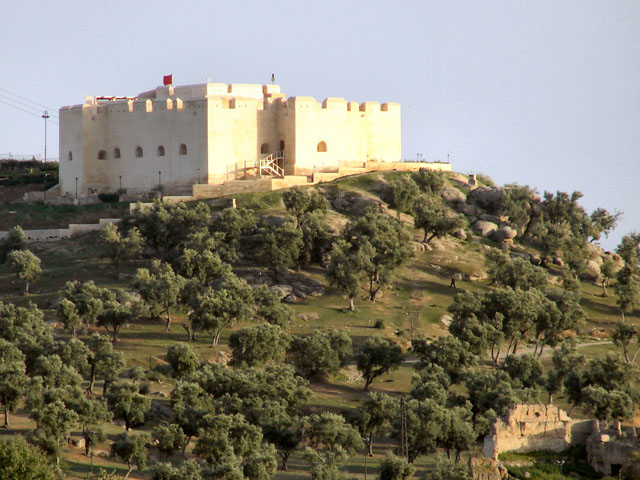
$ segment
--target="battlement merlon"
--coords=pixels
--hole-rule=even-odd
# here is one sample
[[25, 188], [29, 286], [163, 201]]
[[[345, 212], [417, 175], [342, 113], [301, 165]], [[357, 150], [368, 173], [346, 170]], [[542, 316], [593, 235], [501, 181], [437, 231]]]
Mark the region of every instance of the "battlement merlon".
[[[152, 90], [140, 93], [135, 97], [109, 96], [86, 96], [83, 104], [64, 106], [59, 110], [66, 110], [90, 106], [101, 107], [114, 104], [127, 105], [126, 112], [139, 110], [131, 105], [143, 101], [145, 112], [153, 112], [156, 102], [161, 102], [168, 107], [171, 101], [178, 103], [218, 99], [227, 100], [219, 103], [219, 107], [226, 109], [234, 109], [238, 104], [249, 105], [256, 105], [257, 109], [276, 107], [322, 110], [343, 110], [349, 112], [400, 112], [400, 104], [391, 102], [382, 103], [370, 101], [360, 103], [339, 98], [328, 97], [321, 102], [310, 96], [294, 96], [287, 98], [280, 90], [280, 85], [206, 83], [200, 84], [177, 86], [159, 86]], [[179, 112], [183, 108], [173, 108]], [[172, 108], [164, 108], [161, 110], [172, 110]], [[261, 102], [251, 102], [257, 99]]]

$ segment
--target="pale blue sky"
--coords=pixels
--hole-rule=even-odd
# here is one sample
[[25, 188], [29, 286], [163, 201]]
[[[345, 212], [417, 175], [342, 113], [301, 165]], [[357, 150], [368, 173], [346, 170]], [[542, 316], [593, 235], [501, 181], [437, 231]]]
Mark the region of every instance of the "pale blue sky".
[[[2, 11], [0, 65], [0, 153], [30, 154], [43, 152], [43, 120], [6, 106], [7, 90], [56, 109], [63, 105], [82, 103], [85, 95], [133, 95], [161, 84], [163, 74], [173, 73], [175, 84], [201, 83], [209, 76], [215, 82], [268, 83], [273, 72], [286, 95], [335, 96], [358, 101], [394, 101], [403, 104], [403, 156], [413, 159], [419, 151], [429, 160], [446, 159], [448, 153], [456, 171], [488, 173], [499, 183], [515, 181], [536, 186], [541, 190], [580, 190], [586, 195], [583, 204], [590, 210], [598, 206], [625, 211], [625, 218], [613, 240], [602, 242], [611, 249], [621, 234], [640, 227], [637, 187], [640, 157], [640, 2], [615, 0], [389, 1], [205, 1], [65, 0], [61, 2], [24, 0], [7, 2]], [[50, 122], [48, 156], [57, 156], [57, 127]]]

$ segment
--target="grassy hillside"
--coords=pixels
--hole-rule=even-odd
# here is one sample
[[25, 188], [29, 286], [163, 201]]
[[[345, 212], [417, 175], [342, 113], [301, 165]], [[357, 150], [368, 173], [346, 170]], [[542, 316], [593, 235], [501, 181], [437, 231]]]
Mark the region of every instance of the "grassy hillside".
[[[341, 293], [327, 284], [324, 267], [314, 265], [300, 272], [289, 273], [313, 279], [323, 284], [325, 292], [323, 296], [302, 298], [292, 305], [296, 315], [289, 329], [290, 333], [302, 334], [317, 330], [339, 330], [348, 332], [356, 346], [371, 335], [390, 338], [407, 348], [411, 339], [422, 336], [432, 339], [448, 334], [443, 318], [455, 294], [465, 291], [484, 291], [493, 288], [484, 277], [486, 253], [499, 245], [488, 239], [471, 235], [468, 227], [466, 240], [449, 237], [433, 240], [429, 249], [421, 245], [422, 233], [413, 228], [411, 216], [400, 215], [414, 234], [416, 255], [395, 273], [393, 285], [383, 291], [375, 303], [370, 301], [364, 288], [356, 299], [356, 312], [347, 311], [348, 301]], [[150, 264], [150, 256], [125, 263], [117, 276], [106, 257], [96, 232], [84, 236], [55, 242], [30, 245], [30, 249], [41, 258], [44, 274], [32, 285], [32, 293], [27, 297], [22, 296], [22, 284], [5, 268], [0, 269], [0, 301], [23, 305], [31, 301], [43, 309], [47, 320], [53, 323], [57, 338], [70, 337], [57, 322], [55, 309], [64, 283], [71, 280], [93, 280], [96, 284], [113, 289], [129, 289], [136, 269]], [[172, 330], [166, 333], [163, 322], [147, 320], [130, 325], [123, 329], [116, 347], [125, 355], [127, 367], [138, 366], [151, 369], [164, 363], [167, 346], [188, 340], [180, 324], [185, 321], [185, 312], [176, 311]], [[329, 199], [343, 198], [345, 208], [332, 208], [328, 215], [330, 225], [336, 231], [348, 221], [357, 217], [359, 205], [378, 204], [392, 215], [397, 214], [388, 207], [387, 183], [400, 173], [373, 173], [351, 177], [315, 187]], [[41, 205], [0, 204], [0, 230], [19, 224], [26, 228], [62, 226], [67, 223], [123, 215], [125, 206], [50, 207]], [[312, 381], [311, 409], [340, 411], [353, 408], [365, 397], [362, 380], [352, 364], [333, 377]], [[582, 282], [580, 286], [582, 305], [587, 317], [585, 327], [575, 334], [579, 342], [587, 344], [608, 339], [619, 314], [614, 295], [603, 299], [600, 286]], [[80, 448], [66, 447], [65, 456], [69, 478], [85, 478], [92, 465], [125, 470], [123, 465], [100, 455], [109, 448], [105, 442], [93, 459], [86, 458]], [[412, 356], [408, 357], [399, 369], [374, 381], [370, 389], [400, 396], [409, 393], [413, 371]], [[252, 208], [257, 215], [282, 215], [286, 214], [281, 191], [236, 196], [239, 207]], [[377, 441], [374, 458], [354, 457], [346, 464], [348, 478], [365, 478], [365, 460], [370, 478], [385, 452], [396, 447], [386, 438]], [[248, 326], [241, 324], [224, 331], [219, 346], [212, 350], [209, 336], [202, 333], [192, 345], [204, 361], [219, 361], [224, 352], [229, 352], [228, 339], [232, 331]], [[151, 375], [149, 395], [157, 405], [167, 405], [173, 381], [161, 375]], [[298, 451], [291, 460], [289, 472], [278, 472], [277, 479], [300, 479], [310, 477]], [[0, 431], [0, 439], [24, 432], [34, 426], [22, 408], [13, 418], [12, 429]], [[610, 343], [582, 346], [582, 354], [593, 355], [616, 349]], [[239, 275], [260, 269], [268, 276], [267, 268], [258, 264], [245, 264], [236, 268]], [[466, 177], [453, 174], [447, 179], [448, 187], [464, 190], [461, 180]], [[418, 474], [436, 460], [433, 455], [417, 460]], [[553, 401], [563, 407], [568, 404], [564, 395], [557, 395]], [[112, 436], [124, 430], [111, 423], [107, 432]], [[455, 288], [449, 288], [453, 274], [462, 275]], [[97, 326], [82, 334], [83, 339], [94, 331], [105, 332]], [[141, 429], [148, 432], [157, 421], [151, 420]], [[129, 478], [150, 478], [148, 471]], [[520, 250], [535, 252], [533, 248], [523, 245]], [[628, 315], [630, 321], [637, 325], [637, 319]], [[182, 455], [176, 455], [171, 460], [180, 461]]]

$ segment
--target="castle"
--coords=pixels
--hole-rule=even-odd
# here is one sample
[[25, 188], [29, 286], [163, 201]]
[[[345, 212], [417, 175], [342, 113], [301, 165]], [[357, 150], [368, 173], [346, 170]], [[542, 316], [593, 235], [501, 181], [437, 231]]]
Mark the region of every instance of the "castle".
[[130, 193], [154, 191], [160, 187], [167, 194], [188, 192], [194, 184], [216, 185], [236, 179], [266, 175], [283, 178], [328, 173], [339, 175], [340, 169], [365, 168], [368, 162], [393, 164], [401, 161], [401, 117], [399, 104], [370, 102], [357, 103], [338, 98], [327, 98], [321, 103], [310, 97], [285, 97], [278, 85], [263, 85], [206, 83], [182, 86], [161, 86], [133, 97], [86, 97], [85, 104], [62, 107], [59, 112], [60, 124], [60, 195], [83, 196], [126, 189]]

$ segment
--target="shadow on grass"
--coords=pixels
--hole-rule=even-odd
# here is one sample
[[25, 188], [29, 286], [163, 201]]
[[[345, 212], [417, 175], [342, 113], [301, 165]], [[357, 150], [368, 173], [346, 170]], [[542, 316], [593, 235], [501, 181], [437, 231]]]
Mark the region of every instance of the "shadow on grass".
[[615, 306], [608, 305], [595, 301], [588, 297], [583, 295], [581, 302], [583, 307], [596, 312], [603, 315], [607, 315], [612, 316], [616, 318], [620, 316], [620, 312], [619, 307]]

